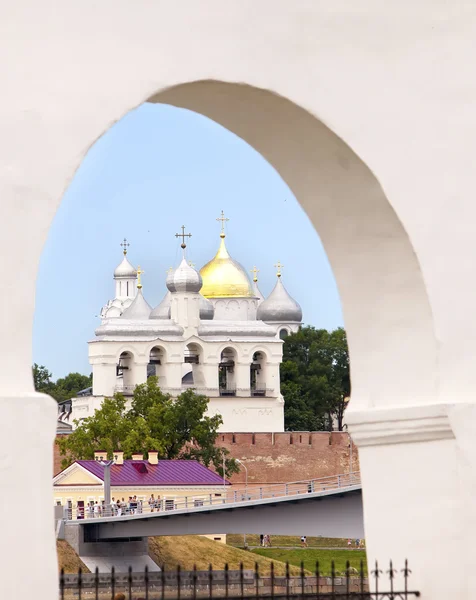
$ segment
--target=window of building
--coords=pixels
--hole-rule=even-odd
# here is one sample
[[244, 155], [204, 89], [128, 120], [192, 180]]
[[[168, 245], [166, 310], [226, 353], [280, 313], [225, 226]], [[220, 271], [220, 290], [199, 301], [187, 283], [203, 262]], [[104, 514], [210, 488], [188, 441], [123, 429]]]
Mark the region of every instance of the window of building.
[[280, 339], [284, 340], [288, 335], [288, 331], [285, 329], [281, 329], [279, 333], [279, 335]]

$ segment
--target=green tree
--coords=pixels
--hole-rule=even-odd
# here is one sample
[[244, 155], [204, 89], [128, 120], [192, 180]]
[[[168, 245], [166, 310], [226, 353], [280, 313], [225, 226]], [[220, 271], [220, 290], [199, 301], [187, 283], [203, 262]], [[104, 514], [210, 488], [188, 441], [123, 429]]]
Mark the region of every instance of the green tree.
[[337, 423], [337, 428], [342, 431], [345, 400], [350, 394], [350, 378], [348, 348], [344, 329], [340, 328], [330, 332], [308, 326], [301, 328], [298, 332], [287, 337], [283, 347], [283, 362], [281, 366], [281, 391], [285, 400], [285, 425], [288, 430], [319, 430], [332, 429], [333, 418]]
[[91, 416], [77, 423], [77, 428], [69, 435], [57, 441], [61, 454], [66, 457], [63, 461], [64, 468], [77, 459], [92, 459], [96, 450], [106, 451], [111, 459], [115, 450], [122, 450], [127, 459], [134, 451], [146, 454], [150, 451], [157, 451], [161, 459], [195, 459], [207, 466], [212, 466], [223, 476], [223, 457], [225, 457], [225, 475], [229, 476], [239, 470], [238, 463], [230, 457], [226, 449], [217, 446], [218, 428], [222, 422], [221, 415], [207, 416], [208, 398], [191, 390], [185, 391], [176, 398], [162, 392], [158, 386], [156, 377], [150, 377], [146, 383], [135, 387], [130, 409], [127, 408], [125, 398], [120, 394], [115, 394], [113, 398], [105, 399], [100, 409]]
[[43, 393], [53, 395], [55, 390], [55, 385], [51, 378], [52, 375], [45, 366], [34, 363], [32, 369], [35, 391]]
[[59, 379], [55, 383], [51, 379], [52, 375], [45, 366], [34, 363], [32, 368], [35, 390], [49, 395], [59, 402], [70, 399], [75, 397], [79, 391], [88, 387], [92, 386], [92, 375], [86, 376], [79, 373], [71, 373]]
[[56, 382], [55, 398], [59, 401], [67, 400], [76, 397], [78, 392], [88, 387], [92, 386], [92, 373], [89, 377], [76, 372], [67, 375], [63, 378], [58, 379]]

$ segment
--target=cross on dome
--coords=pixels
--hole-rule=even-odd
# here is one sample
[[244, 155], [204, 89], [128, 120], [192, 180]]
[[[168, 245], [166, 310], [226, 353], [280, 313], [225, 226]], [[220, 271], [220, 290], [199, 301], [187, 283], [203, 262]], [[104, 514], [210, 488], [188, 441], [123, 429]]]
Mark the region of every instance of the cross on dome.
[[123, 254], [126, 255], [127, 253], [127, 249], [130, 245], [127, 241], [127, 240], [128, 239], [124, 238], [123, 242], [121, 242], [120, 246], [123, 247]]
[[259, 272], [259, 268], [258, 270], [256, 266], [254, 266], [253, 269], [250, 270], [251, 273], [253, 273], [253, 281], [256, 282], [258, 281], [257, 273]]
[[224, 212], [222, 209], [220, 217], [219, 216], [216, 220], [220, 222], [221, 222], [221, 232], [220, 237], [224, 238], [225, 237], [224, 228], [225, 222], [227, 222], [231, 219], [225, 217]]
[[184, 252], [186, 247], [185, 238], [191, 238], [192, 236], [192, 234], [190, 233], [186, 234], [185, 231], [185, 227], [183, 224], [181, 228], [182, 229], [182, 233], [176, 233], [175, 236], [177, 238], [182, 238], [181, 248], [182, 248]]
[[281, 271], [284, 266], [284, 265], [281, 264], [279, 260], [274, 266], [277, 270], [277, 275], [278, 279], [282, 275]]

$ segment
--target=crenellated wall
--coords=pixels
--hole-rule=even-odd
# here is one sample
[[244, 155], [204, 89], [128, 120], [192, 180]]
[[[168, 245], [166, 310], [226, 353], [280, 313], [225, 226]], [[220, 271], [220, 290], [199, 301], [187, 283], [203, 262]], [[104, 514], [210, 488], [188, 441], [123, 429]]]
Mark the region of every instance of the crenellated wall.
[[[345, 432], [291, 432], [269, 433], [237, 433], [220, 433], [217, 444], [229, 450], [232, 457], [242, 460], [248, 470], [248, 481], [249, 485], [261, 483], [278, 483], [350, 473], [350, 458], [352, 453], [352, 464], [354, 473], [359, 470], [358, 452], [355, 444], [350, 445], [350, 436]], [[240, 484], [245, 482], [245, 470], [243, 467], [239, 473], [231, 478], [231, 483]]]

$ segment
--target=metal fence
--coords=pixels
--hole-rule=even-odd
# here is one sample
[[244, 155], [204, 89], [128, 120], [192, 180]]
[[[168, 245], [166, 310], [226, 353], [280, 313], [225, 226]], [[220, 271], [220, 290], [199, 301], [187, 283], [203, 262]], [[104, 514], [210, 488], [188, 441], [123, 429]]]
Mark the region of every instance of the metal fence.
[[60, 600], [78, 599], [107, 600], [162, 600], [201, 599], [216, 600], [266, 598], [270, 600], [289, 600], [310, 599], [317, 600], [331, 598], [361, 600], [406, 600], [420, 596], [420, 592], [410, 589], [410, 572], [406, 560], [403, 569], [395, 569], [391, 561], [387, 569], [380, 569], [377, 563], [368, 578], [361, 561], [360, 570], [353, 569], [347, 561], [345, 572], [338, 572], [333, 562], [329, 573], [322, 573], [317, 562], [312, 576], [302, 563], [298, 576], [286, 563], [285, 574], [276, 574], [273, 562], [268, 574], [261, 574], [257, 563], [254, 570], [247, 570], [241, 565], [239, 570], [230, 570], [227, 564], [222, 571], [213, 570], [211, 565], [207, 571], [184, 571], [179, 567], [173, 571], [147, 571], [134, 574], [130, 568], [128, 573], [101, 573], [85, 574], [80, 571], [72, 576], [61, 571], [59, 584]]
[[215, 493], [175, 499], [157, 499], [151, 504], [147, 497], [139, 497], [131, 502], [130, 499], [119, 506], [116, 504], [96, 506], [92, 503], [86, 506], [64, 506], [64, 516], [65, 520], [107, 518], [114, 517], [121, 518], [153, 513], [168, 511], [184, 510], [188, 511], [205, 507], [227, 504], [232, 505], [244, 503], [254, 503], [268, 499], [290, 497], [301, 497], [310, 493], [315, 493], [347, 488], [360, 485], [360, 472], [355, 472], [314, 479], [261, 486], [230, 487], [223, 486], [223, 491]]

